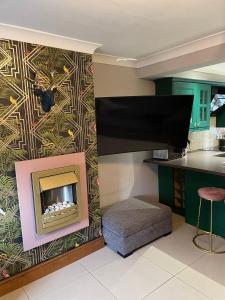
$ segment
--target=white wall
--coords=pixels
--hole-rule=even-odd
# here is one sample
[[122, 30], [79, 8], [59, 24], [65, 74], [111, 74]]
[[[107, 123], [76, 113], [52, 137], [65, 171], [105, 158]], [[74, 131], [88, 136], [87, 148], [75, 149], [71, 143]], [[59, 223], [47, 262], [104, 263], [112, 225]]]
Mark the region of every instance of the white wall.
[[[102, 156], [98, 158], [99, 166], [100, 199], [101, 207], [106, 206], [118, 201], [126, 199], [131, 196], [144, 195], [150, 195], [151, 198], [158, 198], [158, 175], [157, 166], [143, 163], [143, 158], [148, 158], [149, 154], [146, 152], [138, 152], [136, 153], [130, 153]], [[106, 64], [94, 63], [94, 73], [95, 97], [106, 96], [146, 95], [150, 95], [155, 94], [155, 87], [153, 82], [148, 80], [138, 79], [134, 68], [116, 66]]]

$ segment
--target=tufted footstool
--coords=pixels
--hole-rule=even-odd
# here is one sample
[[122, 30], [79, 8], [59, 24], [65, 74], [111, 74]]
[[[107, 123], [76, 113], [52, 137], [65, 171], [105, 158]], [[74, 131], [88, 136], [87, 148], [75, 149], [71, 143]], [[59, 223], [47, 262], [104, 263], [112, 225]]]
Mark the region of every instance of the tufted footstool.
[[113, 205], [105, 211], [102, 218], [103, 234], [105, 241], [112, 249], [118, 252], [121, 256], [125, 257], [131, 254], [135, 250], [148, 243], [158, 238], [171, 232], [172, 229], [171, 224], [171, 209], [165, 205], [154, 201], [148, 202], [140, 200], [135, 198], [131, 198], [117, 203]]

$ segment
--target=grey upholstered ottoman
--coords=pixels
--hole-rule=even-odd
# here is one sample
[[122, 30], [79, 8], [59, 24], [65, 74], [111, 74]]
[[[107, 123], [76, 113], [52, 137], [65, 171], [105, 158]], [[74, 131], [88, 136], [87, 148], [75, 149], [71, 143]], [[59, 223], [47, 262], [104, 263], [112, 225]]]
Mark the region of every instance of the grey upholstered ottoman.
[[158, 238], [171, 232], [171, 209], [165, 205], [155, 202], [146, 202], [135, 198], [131, 198], [117, 203], [113, 205], [105, 211], [102, 218], [103, 228], [103, 235], [106, 243], [114, 250], [124, 257], [128, 256], [130, 254], [135, 250], [148, 243]]

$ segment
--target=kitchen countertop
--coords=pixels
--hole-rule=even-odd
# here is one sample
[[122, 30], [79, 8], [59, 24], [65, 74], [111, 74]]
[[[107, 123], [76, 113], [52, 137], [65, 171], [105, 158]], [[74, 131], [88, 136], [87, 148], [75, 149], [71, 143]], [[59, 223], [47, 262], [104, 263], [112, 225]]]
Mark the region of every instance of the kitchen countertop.
[[[150, 163], [171, 167], [196, 171], [201, 172], [208, 173], [221, 176], [225, 176], [225, 153], [220, 151], [195, 150], [197, 151], [188, 152], [186, 156], [185, 157], [172, 160], [168, 160], [164, 161], [162, 160], [148, 159], [144, 160], [145, 163]], [[219, 155], [223, 155], [224, 153], [224, 157], [216, 156]]]

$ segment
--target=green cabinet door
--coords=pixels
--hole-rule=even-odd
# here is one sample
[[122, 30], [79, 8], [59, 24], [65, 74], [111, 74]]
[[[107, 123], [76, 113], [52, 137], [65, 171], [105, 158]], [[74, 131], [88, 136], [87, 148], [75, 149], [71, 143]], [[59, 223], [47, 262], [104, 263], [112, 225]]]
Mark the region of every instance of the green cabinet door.
[[192, 114], [190, 122], [190, 130], [192, 131], [205, 130], [209, 129], [210, 123], [210, 107], [211, 93], [211, 89], [210, 85], [201, 83], [181, 81], [174, 81], [173, 84], [173, 94], [182, 95], [194, 95], [194, 99], [192, 111]]
[[195, 83], [181, 82], [178, 81], [173, 83], [173, 94], [176, 95], [194, 95], [194, 100], [192, 109], [192, 113], [190, 123], [190, 129], [194, 129], [195, 128], [197, 123], [196, 119], [197, 117], [197, 111], [196, 107], [198, 106], [198, 100], [197, 95], [196, 97], [198, 91], [197, 86]]
[[155, 80], [156, 86], [156, 94], [159, 95], [194, 95], [194, 99], [191, 118], [190, 123], [190, 131], [194, 131], [205, 130], [209, 129], [210, 123], [210, 112], [211, 90], [211, 84], [203, 83], [199, 81], [192, 81], [187, 79], [177, 78], [163, 78]]
[[158, 166], [158, 177], [159, 197], [159, 202], [173, 207], [174, 205], [174, 185], [173, 172], [173, 168], [161, 166]]
[[211, 92], [211, 88], [209, 85], [205, 84], [198, 84], [197, 89], [198, 90], [197, 93], [199, 101], [198, 102], [198, 106], [197, 110], [198, 112], [196, 121], [197, 123], [197, 127], [200, 128], [208, 129], [210, 125], [210, 108]]

